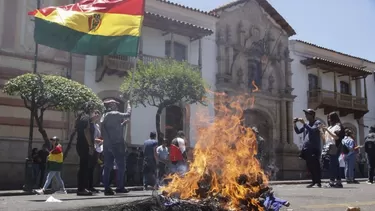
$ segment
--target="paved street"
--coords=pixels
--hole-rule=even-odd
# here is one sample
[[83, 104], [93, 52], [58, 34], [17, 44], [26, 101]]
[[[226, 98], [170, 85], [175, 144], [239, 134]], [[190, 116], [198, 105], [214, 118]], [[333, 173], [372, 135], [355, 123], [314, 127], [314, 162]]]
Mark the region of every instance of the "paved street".
[[[342, 189], [334, 189], [318, 188], [306, 189], [304, 185], [277, 185], [273, 186], [277, 197], [289, 200], [291, 203], [291, 208], [294, 211], [320, 210], [325, 211], [345, 211], [347, 206], [359, 206], [362, 211], [374, 211], [375, 201], [374, 196], [373, 196], [375, 185], [368, 185], [363, 183], [356, 185], [347, 185]], [[151, 195], [151, 191], [134, 191], [128, 194], [120, 196], [106, 197], [102, 194], [90, 197], [78, 197], [74, 194], [63, 195], [55, 194], [54, 197], [63, 201], [62, 203], [45, 203], [45, 201], [50, 195], [38, 196], [24, 196], [0, 197], [0, 210], [9, 211], [26, 211], [37, 210], [41, 211], [46, 210], [81, 210], [86, 207], [91, 206], [103, 206], [129, 202], [146, 198]]]

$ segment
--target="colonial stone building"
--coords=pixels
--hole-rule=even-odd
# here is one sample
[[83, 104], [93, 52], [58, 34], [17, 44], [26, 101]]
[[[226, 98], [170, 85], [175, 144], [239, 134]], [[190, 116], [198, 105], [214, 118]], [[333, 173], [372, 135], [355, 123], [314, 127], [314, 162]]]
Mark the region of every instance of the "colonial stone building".
[[[33, 39], [34, 25], [32, 19], [26, 13], [37, 8], [37, 0], [19, 1], [14, 1], [0, 0], [0, 89], [9, 79], [19, 75], [32, 72], [34, 65], [35, 44]], [[17, 96], [9, 96], [0, 91], [0, 185], [0, 189], [15, 188], [22, 188], [24, 177], [25, 159], [27, 156], [30, 118], [30, 112], [25, 108], [22, 100]], [[61, 75], [83, 83], [84, 78], [85, 56], [79, 55], [72, 55], [72, 57], [67, 53], [43, 46], [39, 46], [37, 69], [38, 73]], [[70, 132], [71, 124], [73, 117], [66, 113], [53, 110], [47, 110], [44, 119], [44, 126], [49, 136], [58, 136], [64, 141]], [[75, 145], [64, 165], [66, 175], [76, 175], [78, 157], [75, 152]], [[71, 0], [41, 0], [41, 7], [69, 4]], [[39, 132], [34, 123], [33, 142], [33, 147], [41, 149], [43, 141]], [[75, 177], [69, 177], [65, 176], [65, 182], [69, 185], [75, 183]]]
[[[270, 165], [279, 169], [278, 173], [274, 176], [280, 179], [295, 178], [299, 168], [302, 164], [298, 161], [297, 155], [298, 151], [293, 142], [292, 113], [292, 104], [295, 96], [292, 95], [291, 72], [288, 42], [288, 38], [295, 34], [294, 30], [274, 8], [265, 0], [238, 0], [211, 11], [220, 17], [216, 25], [217, 60], [218, 65], [216, 87], [218, 91], [224, 91], [230, 95], [240, 95], [246, 93], [255, 96], [255, 103], [253, 107], [248, 106], [244, 107], [245, 113], [245, 124], [250, 127], [254, 126], [258, 128], [261, 136], [266, 140], [266, 150], [267, 154], [266, 162]], [[257, 85], [259, 91], [251, 93]]]

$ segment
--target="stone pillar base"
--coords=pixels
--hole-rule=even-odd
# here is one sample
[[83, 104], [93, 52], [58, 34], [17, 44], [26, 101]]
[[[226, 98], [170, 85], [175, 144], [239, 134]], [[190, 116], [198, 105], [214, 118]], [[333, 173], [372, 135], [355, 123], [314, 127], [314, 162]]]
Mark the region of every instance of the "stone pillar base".
[[305, 161], [301, 159], [298, 157], [300, 152], [300, 151], [296, 145], [292, 143], [293, 144], [281, 144], [276, 150], [276, 164], [279, 169], [276, 176], [278, 181], [279, 180], [301, 180], [308, 179]]

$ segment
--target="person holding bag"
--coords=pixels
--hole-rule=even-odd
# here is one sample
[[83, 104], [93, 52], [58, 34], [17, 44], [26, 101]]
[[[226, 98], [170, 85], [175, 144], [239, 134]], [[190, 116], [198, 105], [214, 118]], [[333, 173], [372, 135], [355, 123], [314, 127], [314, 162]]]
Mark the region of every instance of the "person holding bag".
[[328, 127], [322, 126], [321, 128], [324, 134], [324, 143], [328, 149], [329, 161], [330, 159], [329, 168], [329, 176], [330, 181], [326, 187], [338, 188], [342, 188], [341, 176], [340, 171], [339, 157], [341, 153], [341, 141], [345, 134], [341, 132], [344, 131], [341, 122], [337, 113], [332, 111], [327, 117]]

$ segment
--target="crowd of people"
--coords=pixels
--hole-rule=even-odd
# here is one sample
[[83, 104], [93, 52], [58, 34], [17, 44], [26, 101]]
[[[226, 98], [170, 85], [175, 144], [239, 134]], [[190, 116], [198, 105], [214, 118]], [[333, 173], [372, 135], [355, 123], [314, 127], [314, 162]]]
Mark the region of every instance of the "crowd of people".
[[[77, 139], [76, 148], [79, 159], [79, 169], [77, 177], [77, 195], [82, 196], [92, 195], [99, 192], [95, 187], [94, 177], [96, 173], [96, 168], [100, 165], [101, 178], [105, 195], [113, 195], [116, 193], [126, 193], [130, 192], [125, 188], [125, 171], [127, 157], [137, 159], [137, 156], [125, 156], [128, 154], [136, 154], [132, 151], [128, 153], [124, 138], [124, 129], [130, 118], [131, 112], [131, 108], [128, 102], [127, 111], [124, 113], [118, 111], [118, 102], [112, 99], [104, 101], [105, 111], [102, 115], [100, 111], [94, 109], [90, 103], [86, 103], [78, 114], [75, 124], [75, 129], [77, 133]], [[158, 138], [156, 132], [151, 132], [148, 140], [145, 141], [142, 152], [143, 156], [143, 167], [142, 169], [144, 189], [157, 189], [158, 187], [167, 183], [166, 175], [175, 173], [182, 174], [187, 171], [187, 153], [185, 141], [185, 136], [183, 131], [179, 131], [171, 143], [167, 141], [161, 133]], [[34, 148], [32, 153], [33, 165], [33, 174], [34, 182], [40, 189], [36, 190], [36, 194], [44, 194], [54, 178], [58, 182], [59, 192], [66, 193], [65, 186], [61, 176], [63, 161], [63, 150], [59, 138], [55, 136], [50, 139], [50, 145], [44, 144], [41, 150]], [[134, 179], [133, 165], [128, 165], [128, 180]], [[115, 178], [116, 189], [112, 190], [111, 185]], [[128, 159], [133, 163], [138, 161]], [[45, 179], [45, 172], [48, 172]], [[36, 181], [39, 175], [39, 181]]]
[[[297, 134], [303, 134], [303, 146], [299, 157], [305, 161], [309, 172], [312, 178], [312, 183], [307, 186], [308, 188], [315, 187], [322, 187], [321, 181], [322, 177], [322, 170], [327, 170], [330, 182], [325, 187], [332, 188], [343, 188], [342, 179], [345, 179], [347, 184], [358, 183], [355, 179], [355, 175], [356, 163], [359, 163], [358, 170], [364, 177], [364, 165], [367, 161], [368, 167], [368, 184], [373, 184], [375, 161], [375, 126], [371, 126], [368, 134], [365, 138], [363, 146], [357, 145], [356, 138], [350, 128], [344, 128], [338, 115], [335, 111], [327, 115], [327, 125], [316, 119], [316, 112], [312, 109], [304, 110], [306, 121], [302, 118], [294, 118], [294, 129]], [[365, 157], [361, 151], [362, 147], [366, 155]], [[299, 123], [303, 126], [298, 127], [297, 123]]]

